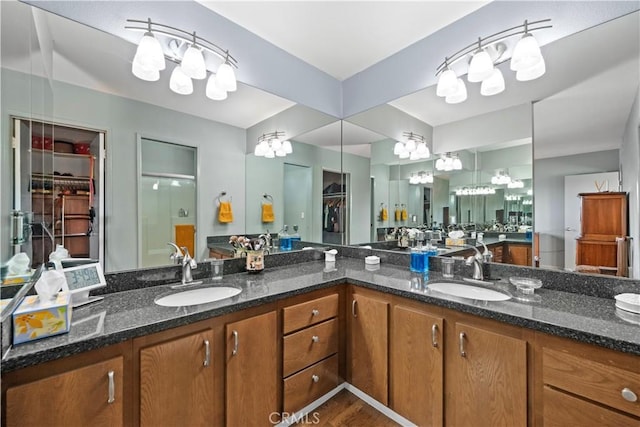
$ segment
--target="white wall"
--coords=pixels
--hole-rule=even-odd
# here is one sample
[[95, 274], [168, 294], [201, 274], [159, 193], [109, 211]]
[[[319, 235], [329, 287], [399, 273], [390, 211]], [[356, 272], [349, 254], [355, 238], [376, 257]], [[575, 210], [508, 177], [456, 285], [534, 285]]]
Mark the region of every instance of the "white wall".
[[533, 179], [534, 205], [534, 231], [540, 233], [540, 267], [564, 268], [564, 177], [568, 175], [617, 171], [619, 166], [619, 154], [617, 149], [605, 151], [543, 159], [537, 159], [534, 163]]
[[640, 122], [640, 89], [639, 87], [626, 127], [620, 151], [620, 162], [622, 170], [623, 190], [629, 193], [629, 212], [630, 224], [629, 235], [633, 238], [632, 243], [632, 262], [633, 270], [632, 274], [634, 278], [640, 278], [640, 176], [639, 172], [640, 158], [640, 136], [639, 132]]

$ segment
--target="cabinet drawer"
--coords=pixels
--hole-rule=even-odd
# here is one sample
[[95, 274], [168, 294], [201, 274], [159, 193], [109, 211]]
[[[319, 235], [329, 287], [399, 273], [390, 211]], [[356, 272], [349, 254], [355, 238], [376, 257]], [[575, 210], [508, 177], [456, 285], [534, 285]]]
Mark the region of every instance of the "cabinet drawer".
[[338, 312], [338, 294], [333, 294], [328, 296], [319, 298], [303, 303], [284, 308], [283, 311], [283, 333], [285, 334], [323, 321], [331, 318], [337, 316]]
[[546, 348], [543, 351], [543, 383], [562, 389], [640, 417], [640, 398], [634, 402], [626, 401], [622, 395], [623, 389], [627, 388], [640, 397], [640, 373], [630, 371]]
[[592, 427], [635, 427], [639, 424], [637, 420], [619, 413], [550, 388], [544, 387], [543, 399], [544, 399], [543, 407], [544, 427], [564, 427], [569, 426]]
[[284, 337], [283, 364], [283, 376], [285, 377], [306, 367], [338, 351], [338, 322], [336, 318], [308, 328]]
[[312, 402], [330, 391], [339, 384], [338, 365], [338, 361], [337, 354], [310, 367], [284, 380], [284, 412], [292, 413], [301, 409], [308, 404]]

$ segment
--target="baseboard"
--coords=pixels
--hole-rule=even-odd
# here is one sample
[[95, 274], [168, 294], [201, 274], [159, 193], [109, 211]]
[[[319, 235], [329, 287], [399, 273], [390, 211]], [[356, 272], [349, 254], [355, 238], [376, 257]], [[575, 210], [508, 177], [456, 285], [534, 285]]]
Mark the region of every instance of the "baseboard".
[[374, 399], [351, 384], [345, 383], [345, 389], [364, 401], [375, 409], [394, 421], [399, 424], [405, 427], [418, 427], [414, 423], [398, 414], [386, 406]]
[[344, 389], [347, 383], [343, 382], [335, 388], [329, 392], [318, 399], [312, 402], [300, 410], [295, 413], [290, 415], [275, 426], [277, 427], [287, 427], [300, 421], [300, 420], [304, 420], [306, 416]]

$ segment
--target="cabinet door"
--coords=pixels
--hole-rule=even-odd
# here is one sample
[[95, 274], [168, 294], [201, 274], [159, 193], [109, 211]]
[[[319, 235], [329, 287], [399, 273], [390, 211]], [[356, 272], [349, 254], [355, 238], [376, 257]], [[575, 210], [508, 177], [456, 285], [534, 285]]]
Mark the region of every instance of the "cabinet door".
[[211, 364], [214, 337], [211, 329], [142, 348], [139, 353], [140, 361], [140, 426], [177, 425], [209, 425], [214, 416], [213, 409], [214, 390], [213, 371]]
[[531, 252], [531, 245], [518, 245], [508, 244], [508, 256], [509, 264], [519, 265], [524, 266], [528, 266], [532, 265]]
[[6, 426], [81, 426], [85, 425], [98, 426], [123, 426], [123, 357], [115, 358], [93, 364], [57, 375], [10, 388], [6, 391]]
[[443, 325], [443, 319], [425, 313], [409, 307], [395, 306], [392, 315], [391, 343], [391, 406], [394, 411], [420, 426], [441, 426], [443, 419], [443, 343], [442, 339]]
[[350, 362], [351, 384], [384, 405], [388, 405], [388, 317], [389, 303], [383, 300], [371, 298], [360, 294], [353, 294], [351, 309], [350, 346], [351, 355]]
[[278, 356], [277, 318], [275, 311], [253, 317], [226, 325], [226, 425], [231, 426], [237, 426], [270, 425], [272, 420], [276, 421], [276, 416], [278, 409]]
[[527, 426], [527, 352], [526, 341], [491, 332], [460, 323], [455, 324], [455, 335], [458, 341], [447, 344], [457, 346], [457, 353], [450, 353], [453, 360], [446, 360], [452, 369], [451, 384], [447, 384], [447, 424], [455, 426]]

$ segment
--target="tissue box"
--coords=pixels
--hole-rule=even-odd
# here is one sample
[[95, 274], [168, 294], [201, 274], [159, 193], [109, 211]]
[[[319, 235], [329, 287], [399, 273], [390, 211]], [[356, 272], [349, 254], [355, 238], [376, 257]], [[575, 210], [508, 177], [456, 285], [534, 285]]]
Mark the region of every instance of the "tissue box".
[[464, 246], [466, 243], [466, 239], [462, 238], [455, 239], [453, 238], [448, 238], [448, 236], [445, 240], [445, 245], [448, 246]]
[[71, 303], [71, 294], [68, 292], [59, 292], [55, 298], [47, 301], [41, 301], [37, 295], [26, 296], [22, 302], [16, 309], [13, 314], [13, 345], [51, 336], [69, 332], [71, 321], [72, 308]]

